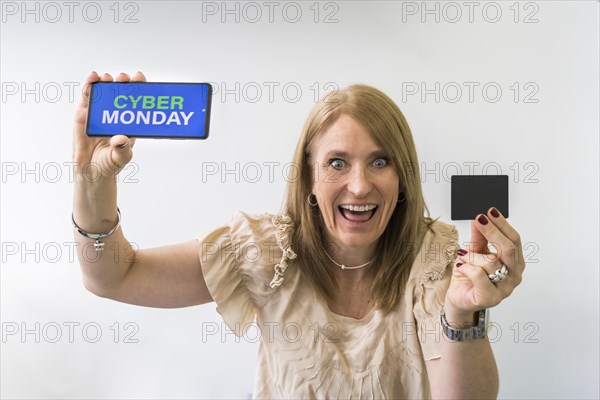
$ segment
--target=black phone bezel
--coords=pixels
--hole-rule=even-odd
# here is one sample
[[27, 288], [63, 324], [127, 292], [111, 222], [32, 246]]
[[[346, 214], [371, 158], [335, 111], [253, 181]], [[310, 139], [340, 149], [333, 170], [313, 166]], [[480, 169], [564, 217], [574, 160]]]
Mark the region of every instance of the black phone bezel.
[[[209, 136], [209, 131], [212, 108], [212, 102], [213, 88], [211, 84], [207, 82], [123, 82], [118, 82], [112, 81], [108, 82], [98, 81], [91, 84], [88, 99], [88, 105], [86, 118], [85, 131], [86, 136], [93, 138], [111, 137], [117, 135], [123, 135], [136, 138], [159, 139], [201, 140], [206, 140]], [[199, 136], [193, 136], [145, 135], [121, 133], [105, 134], [90, 134], [89, 130], [90, 118], [90, 113], [93, 102], [89, 100], [93, 97], [94, 86], [98, 84], [110, 84], [137, 85], [146, 84], [193, 85], [208, 85], [208, 97], [206, 103], [206, 116], [204, 129], [205, 135], [201, 137]]]

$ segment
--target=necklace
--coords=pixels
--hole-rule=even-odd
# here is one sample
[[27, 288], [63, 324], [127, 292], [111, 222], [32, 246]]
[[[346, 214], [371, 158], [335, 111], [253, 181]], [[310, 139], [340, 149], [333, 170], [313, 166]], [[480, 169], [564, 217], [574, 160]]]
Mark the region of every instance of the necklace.
[[374, 258], [366, 263], [365, 263], [361, 265], [355, 266], [350, 267], [343, 264], [340, 264], [338, 263], [334, 260], [332, 258], [328, 253], [326, 250], [325, 252], [327, 256], [330, 260], [332, 262], [343, 270], [350, 269], [358, 269], [364, 267], [368, 265], [374, 261]]

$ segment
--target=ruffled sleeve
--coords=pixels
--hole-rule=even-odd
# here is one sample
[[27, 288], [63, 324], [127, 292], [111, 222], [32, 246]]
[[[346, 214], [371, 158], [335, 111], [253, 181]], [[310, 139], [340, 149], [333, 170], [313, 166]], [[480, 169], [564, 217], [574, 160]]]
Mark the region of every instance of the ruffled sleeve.
[[199, 255], [203, 273], [208, 288], [224, 321], [230, 329], [240, 336], [244, 326], [254, 321], [257, 310], [265, 306], [279, 285], [283, 282], [288, 261], [296, 257], [291, 247], [290, 237], [293, 224], [290, 218], [284, 215], [251, 215], [239, 212], [229, 222], [203, 237], [198, 237]]
[[432, 226], [433, 232], [429, 232], [426, 236], [416, 261], [419, 273], [415, 276], [416, 281], [414, 293], [414, 304], [413, 313], [418, 327], [417, 331], [425, 361], [441, 357], [441, 346], [444, 339], [440, 322], [440, 313], [452, 275], [452, 269], [451, 265], [456, 260], [458, 247], [458, 233], [455, 226], [437, 220]]

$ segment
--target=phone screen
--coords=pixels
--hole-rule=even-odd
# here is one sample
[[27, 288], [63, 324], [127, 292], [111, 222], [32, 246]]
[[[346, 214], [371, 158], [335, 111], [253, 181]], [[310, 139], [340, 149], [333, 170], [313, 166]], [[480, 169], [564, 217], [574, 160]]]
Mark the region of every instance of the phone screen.
[[509, 215], [509, 204], [508, 175], [453, 175], [451, 178], [451, 220], [473, 220], [479, 213], [486, 214], [490, 207], [496, 207], [507, 219]]
[[86, 132], [87, 136], [100, 137], [118, 135], [141, 138], [204, 139], [208, 137], [209, 129], [212, 93], [212, 85], [204, 83], [129, 82], [125, 83], [109, 82], [96, 82], [91, 85]]

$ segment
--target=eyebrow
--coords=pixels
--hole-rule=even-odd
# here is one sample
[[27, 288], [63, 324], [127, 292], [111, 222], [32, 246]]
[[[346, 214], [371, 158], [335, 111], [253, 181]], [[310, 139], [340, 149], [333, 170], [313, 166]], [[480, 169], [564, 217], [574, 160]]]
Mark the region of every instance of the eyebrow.
[[[326, 158], [337, 157], [343, 158], [347, 158], [349, 157], [349, 153], [345, 151], [341, 150], [332, 150], [326, 153]], [[384, 155], [388, 156], [386, 152], [382, 150], [377, 150], [368, 154], [368, 158], [372, 158], [378, 156]]]

